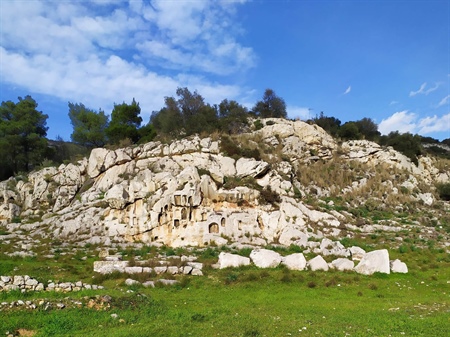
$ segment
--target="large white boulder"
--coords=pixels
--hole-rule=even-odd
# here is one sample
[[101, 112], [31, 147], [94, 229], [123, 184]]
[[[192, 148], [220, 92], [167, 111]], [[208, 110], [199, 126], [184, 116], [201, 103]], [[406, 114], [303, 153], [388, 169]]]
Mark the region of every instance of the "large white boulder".
[[219, 269], [229, 268], [230, 267], [234, 267], [245, 266], [250, 265], [250, 259], [247, 257], [240, 256], [240, 255], [223, 252], [222, 251], [219, 255], [218, 265]]
[[303, 270], [306, 268], [307, 262], [303, 254], [301, 253], [295, 253], [284, 257], [282, 261], [282, 264], [286, 266], [288, 269], [293, 270]]
[[282, 260], [282, 256], [278, 253], [274, 251], [265, 249], [260, 249], [258, 248], [251, 251], [250, 258], [255, 265], [260, 268], [272, 268], [276, 267], [280, 264]]
[[337, 259], [332, 261], [331, 264], [332, 267], [340, 271], [351, 270], [353, 270], [354, 266], [354, 262], [348, 259], [344, 258], [339, 258]]
[[327, 263], [322, 256], [319, 255], [308, 261], [309, 268], [313, 271], [321, 270], [326, 271], [330, 270], [329, 269], [329, 267]]
[[390, 262], [390, 268], [392, 272], [397, 273], [408, 273], [408, 269], [406, 263], [403, 262], [398, 259], [391, 261]]
[[355, 267], [355, 271], [361, 274], [370, 275], [376, 272], [384, 273], [389, 274], [390, 270], [389, 255], [386, 249], [376, 250], [365, 254], [359, 264]]

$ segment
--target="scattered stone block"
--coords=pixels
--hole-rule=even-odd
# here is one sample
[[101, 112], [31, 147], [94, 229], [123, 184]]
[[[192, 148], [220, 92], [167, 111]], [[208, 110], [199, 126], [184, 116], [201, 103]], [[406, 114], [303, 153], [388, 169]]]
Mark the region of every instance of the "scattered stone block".
[[365, 254], [359, 264], [355, 267], [355, 271], [361, 274], [370, 275], [376, 272], [384, 273], [389, 274], [390, 270], [389, 255], [386, 249], [376, 250]]
[[300, 271], [305, 269], [307, 265], [307, 262], [303, 254], [304, 253], [296, 253], [287, 256], [283, 258], [282, 263], [284, 265], [289, 269], [292, 270], [300, 270]]
[[128, 278], [128, 279], [125, 280], [125, 283], [127, 286], [138, 285], [141, 283], [139, 281]]
[[221, 269], [233, 267], [245, 266], [250, 265], [250, 258], [241, 256], [240, 255], [223, 252], [222, 251], [219, 255], [218, 266], [219, 269]]
[[331, 264], [332, 267], [340, 271], [353, 270], [354, 268], [354, 262], [348, 259], [344, 258], [339, 258], [337, 259], [332, 261]]
[[408, 269], [406, 263], [403, 262], [398, 259], [395, 260], [391, 261], [390, 262], [390, 268], [393, 273], [408, 273]]
[[255, 265], [260, 268], [274, 268], [278, 266], [281, 262], [282, 258], [280, 254], [274, 251], [265, 249], [254, 249], [250, 254], [250, 258]]
[[313, 258], [314, 259], [309, 260], [308, 264], [309, 268], [313, 271], [323, 270], [324, 271], [328, 271], [329, 269], [329, 267], [327, 263], [323, 258], [323, 257], [319, 255]]

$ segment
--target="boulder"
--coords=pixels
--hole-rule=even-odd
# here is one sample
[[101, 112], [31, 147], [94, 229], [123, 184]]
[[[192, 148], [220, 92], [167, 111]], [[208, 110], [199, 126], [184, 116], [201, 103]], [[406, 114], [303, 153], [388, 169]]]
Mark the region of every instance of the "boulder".
[[274, 268], [278, 266], [281, 262], [282, 258], [280, 254], [274, 251], [265, 249], [260, 249], [258, 248], [251, 251], [250, 258], [255, 265], [260, 268]]
[[218, 267], [220, 269], [228, 268], [230, 267], [234, 267], [245, 266], [250, 265], [250, 258], [241, 256], [236, 254], [222, 252], [219, 254]]
[[239, 158], [236, 163], [236, 176], [240, 178], [251, 176], [249, 177], [256, 177], [261, 175], [265, 173], [270, 168], [269, 164], [263, 161], [258, 161], [254, 159], [250, 158]]
[[337, 259], [332, 261], [331, 264], [332, 267], [340, 271], [353, 270], [354, 266], [354, 262], [348, 259], [344, 258], [339, 258]]
[[327, 271], [329, 270], [329, 267], [327, 263], [323, 258], [323, 257], [319, 255], [308, 261], [308, 265], [311, 270], [314, 271], [320, 270]]
[[128, 279], [125, 280], [125, 284], [128, 286], [134, 285], [138, 285], [141, 284], [139, 281], [128, 278]]
[[303, 270], [306, 268], [307, 262], [303, 254], [301, 253], [296, 253], [287, 256], [283, 258], [282, 264], [286, 266], [288, 269], [293, 270]]
[[360, 261], [364, 256], [367, 253], [362, 248], [355, 246], [353, 246], [349, 248], [349, 252], [350, 250], [352, 260]]
[[370, 275], [376, 272], [384, 273], [389, 274], [390, 272], [389, 255], [386, 249], [376, 250], [365, 254], [359, 264], [355, 267], [355, 271], [361, 274]]
[[398, 259], [395, 260], [391, 261], [390, 262], [390, 270], [394, 273], [408, 273], [408, 269], [406, 263], [403, 262]]

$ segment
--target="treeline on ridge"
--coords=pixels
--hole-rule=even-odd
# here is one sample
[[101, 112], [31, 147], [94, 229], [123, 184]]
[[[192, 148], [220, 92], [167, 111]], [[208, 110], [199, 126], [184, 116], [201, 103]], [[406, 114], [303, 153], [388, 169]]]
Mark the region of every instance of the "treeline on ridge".
[[[250, 110], [233, 100], [224, 99], [220, 104], [211, 105], [196, 91], [192, 92], [187, 88], [178, 88], [175, 97], [165, 97], [164, 106], [158, 111], [153, 112], [148, 123], [143, 124], [139, 103], [133, 99], [131, 103], [114, 104], [110, 117], [102, 110], [96, 111], [85, 106], [81, 103], [68, 103], [69, 116], [73, 129], [71, 136], [72, 142], [66, 142], [58, 136], [56, 140], [46, 139], [48, 129], [46, 122], [49, 116], [37, 110], [38, 105], [32, 97], [19, 98], [17, 103], [10, 101], [2, 102], [0, 109], [0, 153], [3, 159], [0, 169], [0, 180], [41, 167], [77, 160], [86, 155], [95, 147], [121, 147], [150, 141], [156, 138], [167, 141], [195, 134], [209, 134], [217, 131], [223, 134], [238, 134], [263, 127], [262, 119], [272, 117], [287, 119], [286, 102], [271, 89], [266, 89], [261, 99]], [[317, 124], [334, 137], [341, 140], [365, 139], [389, 146], [403, 153], [417, 164], [417, 157], [425, 152], [448, 157], [450, 153], [438, 145], [444, 144], [450, 145], [450, 138], [440, 142], [435, 139], [406, 133], [393, 132], [383, 137], [378, 130], [377, 124], [369, 118], [343, 123], [335, 117], [327, 117], [322, 113], [306, 122]], [[259, 157], [253, 152], [242, 154], [246, 156]], [[425, 148], [421, 144], [425, 142], [432, 145]], [[255, 121], [250, 125], [251, 117]]]

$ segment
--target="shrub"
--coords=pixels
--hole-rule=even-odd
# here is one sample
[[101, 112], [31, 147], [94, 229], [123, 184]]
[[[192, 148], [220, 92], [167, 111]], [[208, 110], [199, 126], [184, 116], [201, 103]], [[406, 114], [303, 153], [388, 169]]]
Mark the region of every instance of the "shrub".
[[267, 187], [262, 190], [261, 190], [260, 194], [259, 201], [264, 204], [270, 204], [274, 205], [279, 203], [281, 202], [281, 198], [279, 194], [271, 189], [270, 186], [267, 186]]
[[443, 183], [437, 185], [437, 189], [439, 196], [442, 200], [449, 201], [450, 201], [450, 183]]

